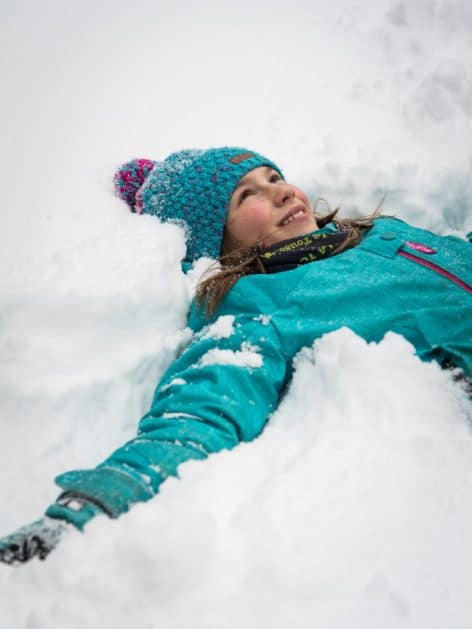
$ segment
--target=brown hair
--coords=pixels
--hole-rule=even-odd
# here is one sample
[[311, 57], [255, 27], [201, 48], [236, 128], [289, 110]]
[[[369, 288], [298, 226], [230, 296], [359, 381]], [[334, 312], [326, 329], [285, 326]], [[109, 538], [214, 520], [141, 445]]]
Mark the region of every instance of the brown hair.
[[[226, 230], [223, 237], [218, 269], [212, 264], [198, 284], [196, 294], [196, 302], [198, 307], [205, 306], [205, 315], [210, 318], [215, 312], [226, 294], [241, 277], [266, 272], [259, 257], [261, 249], [258, 245], [248, 248], [239, 248], [230, 238]], [[335, 255], [358, 244], [363, 239], [363, 232], [372, 226], [374, 221], [380, 214], [384, 199], [379, 204], [375, 210], [370, 215], [353, 218], [334, 219], [340, 209], [331, 210], [327, 201], [319, 197], [315, 202], [313, 210], [319, 229], [331, 222], [346, 227], [348, 232], [347, 238], [331, 255]], [[317, 208], [320, 202], [325, 202], [328, 208], [328, 213], [324, 215], [317, 214]]]

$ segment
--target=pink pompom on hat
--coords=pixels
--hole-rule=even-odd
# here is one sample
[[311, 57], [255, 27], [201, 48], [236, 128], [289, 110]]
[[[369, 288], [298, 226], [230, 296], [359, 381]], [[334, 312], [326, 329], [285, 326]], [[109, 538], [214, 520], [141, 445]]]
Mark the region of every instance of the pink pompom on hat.
[[143, 205], [140, 193], [140, 189], [148, 176], [154, 167], [156, 162], [145, 158], [139, 158], [130, 161], [123, 165], [116, 173], [114, 177], [114, 183], [116, 192], [127, 204], [131, 211], [139, 214], [143, 214]]

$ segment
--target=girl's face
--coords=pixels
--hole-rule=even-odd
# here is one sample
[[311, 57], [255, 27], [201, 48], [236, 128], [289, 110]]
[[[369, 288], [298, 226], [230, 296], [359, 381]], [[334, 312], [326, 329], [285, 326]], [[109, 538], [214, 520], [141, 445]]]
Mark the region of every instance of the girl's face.
[[277, 171], [267, 166], [263, 166], [248, 172], [239, 182], [232, 196], [229, 207], [226, 224], [226, 237], [233, 246], [244, 248], [256, 245], [265, 247], [287, 239], [311, 232], [319, 228], [307, 197], [300, 189], [284, 181]]

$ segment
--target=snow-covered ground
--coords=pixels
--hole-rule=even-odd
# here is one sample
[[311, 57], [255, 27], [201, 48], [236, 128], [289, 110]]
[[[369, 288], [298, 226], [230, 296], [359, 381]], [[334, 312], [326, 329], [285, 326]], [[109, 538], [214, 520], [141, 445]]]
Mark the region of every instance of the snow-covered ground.
[[[287, 2], [205, 2], [181, 4], [163, 0], [110, 1], [4, 0], [0, 9], [2, 100], [0, 160], [3, 202], [0, 242], [0, 385], [1, 425], [0, 536], [38, 517], [58, 493], [51, 479], [63, 470], [94, 465], [130, 436], [149, 403], [156, 381], [187, 336], [184, 329], [191, 284], [179, 270], [185, 242], [179, 228], [131, 214], [113, 194], [111, 178], [117, 164], [139, 155], [159, 159], [177, 149], [225, 145], [247, 146], [271, 156], [294, 182], [350, 212], [370, 212], [386, 193], [385, 210], [420, 226], [461, 236], [472, 229], [472, 5], [467, 1], [318, 0]], [[371, 346], [345, 329], [323, 338], [299, 356], [292, 388], [257, 441], [181, 467], [181, 480], [168, 480], [159, 496], [119, 520], [96, 519], [83, 534], [71, 534], [47, 560], [15, 568], [0, 567], [0, 626], [12, 629], [49, 629], [53, 627], [154, 628], [355, 628], [471, 629], [470, 570], [472, 559], [472, 442], [470, 407], [460, 387], [435, 365], [419, 363], [407, 342], [394, 334]]]

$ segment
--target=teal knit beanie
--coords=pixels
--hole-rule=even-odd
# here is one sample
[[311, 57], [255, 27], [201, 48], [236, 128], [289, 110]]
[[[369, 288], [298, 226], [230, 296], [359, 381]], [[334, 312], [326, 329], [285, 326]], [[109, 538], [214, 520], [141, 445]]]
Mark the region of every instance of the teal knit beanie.
[[219, 256], [228, 207], [234, 190], [240, 179], [248, 172], [261, 166], [268, 166], [275, 169], [283, 177], [282, 173], [276, 164], [258, 153], [243, 148], [224, 147], [205, 150], [183, 150], [172, 154], [162, 161], [139, 159], [128, 162], [117, 171], [114, 178], [116, 190], [120, 197], [126, 201], [133, 212], [155, 215], [162, 221], [180, 224], [186, 229], [187, 249], [184, 262], [191, 263], [203, 256], [215, 258]]

